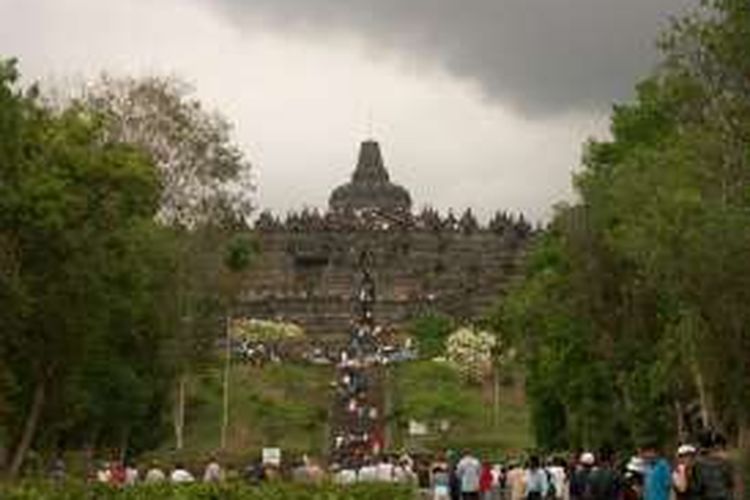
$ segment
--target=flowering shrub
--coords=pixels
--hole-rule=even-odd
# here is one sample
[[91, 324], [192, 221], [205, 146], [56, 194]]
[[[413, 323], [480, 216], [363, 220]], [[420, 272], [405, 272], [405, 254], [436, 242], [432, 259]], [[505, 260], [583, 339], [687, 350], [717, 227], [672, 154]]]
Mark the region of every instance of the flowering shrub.
[[497, 344], [497, 337], [487, 332], [479, 331], [466, 327], [459, 329], [449, 336], [446, 342], [446, 359], [452, 365], [467, 379], [473, 381], [480, 381], [492, 371], [492, 360], [493, 350]]
[[254, 342], [276, 342], [284, 340], [301, 338], [304, 334], [304, 330], [299, 326], [293, 323], [244, 318], [237, 318], [232, 320], [230, 333], [234, 339], [241, 340], [246, 340]]

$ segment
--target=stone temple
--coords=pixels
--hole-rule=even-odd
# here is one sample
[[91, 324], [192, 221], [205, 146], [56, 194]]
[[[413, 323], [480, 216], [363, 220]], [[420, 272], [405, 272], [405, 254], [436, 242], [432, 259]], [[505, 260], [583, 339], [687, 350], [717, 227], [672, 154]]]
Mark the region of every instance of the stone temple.
[[523, 218], [497, 212], [486, 225], [479, 224], [470, 209], [457, 216], [451, 212], [443, 215], [428, 207], [414, 214], [410, 192], [390, 180], [378, 142], [368, 140], [361, 144], [358, 160], [350, 181], [332, 190], [326, 213], [310, 210], [287, 214], [282, 220], [269, 212], [261, 213], [254, 227], [260, 250], [258, 260], [244, 278], [239, 314], [255, 318], [290, 321], [301, 325], [309, 334], [339, 336], [348, 332], [363, 258], [372, 273], [378, 297], [374, 312], [378, 322], [399, 329], [416, 316], [429, 311], [440, 312], [465, 320], [478, 317], [496, 304], [516, 274], [520, 258], [532, 233], [532, 228]]

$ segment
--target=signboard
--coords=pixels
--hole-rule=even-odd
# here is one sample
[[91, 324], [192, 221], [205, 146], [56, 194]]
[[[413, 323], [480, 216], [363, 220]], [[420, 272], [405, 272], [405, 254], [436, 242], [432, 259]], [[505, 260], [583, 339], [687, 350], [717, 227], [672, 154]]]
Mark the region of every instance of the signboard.
[[425, 423], [414, 420], [410, 420], [409, 423], [408, 433], [412, 436], [424, 436], [428, 434], [428, 429]]
[[262, 448], [262, 463], [265, 465], [272, 465], [277, 467], [281, 465], [281, 448]]

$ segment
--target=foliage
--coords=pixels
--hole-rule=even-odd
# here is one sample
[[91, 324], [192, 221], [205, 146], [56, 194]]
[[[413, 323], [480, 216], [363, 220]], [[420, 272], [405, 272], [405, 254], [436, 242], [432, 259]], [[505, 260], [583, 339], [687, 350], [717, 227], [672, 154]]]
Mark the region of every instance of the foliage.
[[[675, 23], [662, 42], [666, 60], [656, 73], [638, 86], [635, 103], [614, 107], [610, 141], [591, 141], [586, 148], [583, 171], [575, 179], [581, 202], [561, 208], [527, 260], [525, 280], [511, 294], [503, 308], [503, 325], [523, 346], [534, 423], [539, 441], [547, 447], [616, 445], [684, 439], [702, 423], [738, 437], [748, 432], [750, 399], [750, 336], [747, 304], [750, 299], [750, 163], [750, 57], [750, 10], [745, 1], [723, 0], [704, 3], [704, 10]], [[687, 410], [697, 405], [701, 409], [699, 420]]]
[[175, 78], [151, 77], [137, 79], [128, 77], [116, 78], [105, 75], [96, 83], [86, 87], [78, 104], [104, 117], [105, 131], [109, 139], [136, 145], [148, 154], [158, 169], [162, 183], [158, 219], [168, 225], [189, 228], [199, 225], [221, 221], [225, 224], [246, 223], [250, 214], [254, 189], [251, 169], [240, 149], [231, 142], [231, 124], [218, 113], [206, 111], [198, 100], [190, 97], [190, 88], [186, 83]]
[[493, 352], [497, 345], [497, 338], [488, 332], [476, 330], [472, 328], [464, 327], [458, 329], [447, 338], [445, 351], [448, 362], [461, 373], [466, 380], [480, 382], [489, 375], [493, 366]]
[[249, 318], [236, 318], [232, 320], [231, 329], [232, 338], [260, 342], [278, 342], [283, 340], [298, 339], [304, 336], [304, 330], [296, 324], [285, 322], [279, 322]]
[[[467, 448], [495, 457], [501, 452], [516, 453], [530, 446], [532, 442], [526, 404], [513, 387], [501, 387], [497, 426], [491, 425], [492, 415], [482, 387], [468, 383], [454, 368], [443, 362], [425, 360], [401, 364], [393, 368], [390, 378], [390, 390], [393, 395], [392, 417], [397, 427], [394, 438], [397, 446], [415, 446], [417, 450], [425, 447], [434, 451], [444, 451], [447, 446], [460, 449]], [[432, 435], [413, 441], [402, 433], [411, 419], [427, 423]], [[440, 431], [442, 421], [448, 422], [450, 428]]]
[[411, 488], [397, 485], [376, 483], [345, 486], [337, 486], [332, 484], [310, 485], [287, 483], [270, 483], [255, 487], [246, 486], [241, 484], [209, 485], [196, 484], [175, 486], [167, 485], [147, 485], [121, 489], [98, 485], [88, 485], [73, 483], [59, 485], [40, 483], [29, 483], [16, 485], [0, 485], [0, 493], [5, 500], [78, 500], [92, 498], [104, 500], [162, 500], [206, 500], [219, 498], [229, 500], [271, 500], [292, 498], [302, 500], [308, 499], [345, 500], [353, 499], [376, 500], [412, 500], [415, 494]]
[[[194, 125], [206, 154], [178, 166], [185, 171], [174, 178], [178, 158], [187, 161], [186, 155], [172, 157], [173, 163], [156, 165], [157, 153], [122, 130], [115, 134], [113, 116], [106, 108], [74, 102], [54, 110], [43, 104], [35, 87], [21, 89], [15, 61], [0, 61], [0, 330], [0, 467], [16, 474], [28, 449], [50, 450], [67, 447], [112, 447], [135, 450], [151, 447], [162, 439], [174, 378], [212, 350], [219, 312], [235, 289], [229, 276], [247, 264], [253, 247], [229, 234], [228, 212], [207, 207], [246, 208], [245, 204], [234, 205], [218, 185], [223, 181], [237, 187], [235, 173], [246, 166], [226, 141], [222, 126], [206, 117], [198, 119], [199, 107], [172, 96], [171, 104], [191, 107], [181, 123], [182, 146]], [[201, 207], [180, 204], [177, 191], [164, 195], [170, 180], [190, 187], [179, 196], [193, 197], [204, 181], [216, 204], [199, 196]], [[167, 213], [186, 215], [189, 207], [202, 209], [171, 227], [161, 224]], [[145, 125], [150, 118], [118, 116], [122, 123]], [[216, 162], [210, 169], [198, 166], [197, 161]], [[207, 223], [188, 227], [187, 220]]]
[[[262, 446], [281, 446], [285, 455], [306, 453], [312, 456], [318, 455], [323, 447], [324, 431], [330, 399], [330, 380], [334, 376], [330, 367], [283, 363], [255, 367], [244, 364], [232, 366], [230, 373], [228, 447], [223, 453], [242, 461], [247, 460], [248, 455], [259, 454]], [[185, 450], [179, 457], [186, 459], [194, 457], [204, 460], [207, 455], [216, 450], [220, 442], [220, 433], [222, 418], [222, 371], [212, 370], [191, 376], [192, 380], [185, 434]], [[165, 446], [158, 452], [172, 454], [171, 450]]]
[[134, 431], [145, 445], [153, 436], [150, 430], [159, 428], [159, 402], [164, 396], [164, 366], [158, 354], [169, 333], [160, 322], [156, 305], [166, 292], [162, 284], [171, 267], [169, 237], [152, 221], [158, 208], [159, 185], [155, 170], [145, 155], [131, 145], [105, 140], [99, 118], [75, 106], [55, 113], [41, 106], [34, 88], [24, 93], [16, 87], [15, 62], [1, 63], [0, 108], [0, 234], [5, 242], [0, 288], [0, 323], [3, 327], [0, 351], [5, 382], [0, 389], [11, 411], [3, 416], [0, 426], [16, 448], [10, 468], [15, 473], [28, 447], [35, 443], [50, 446], [64, 440], [70, 443], [117, 442]]
[[455, 322], [449, 317], [439, 313], [428, 313], [419, 316], [412, 320], [408, 326], [407, 331], [416, 341], [420, 356], [424, 358], [431, 358], [444, 355], [445, 340], [455, 329]]

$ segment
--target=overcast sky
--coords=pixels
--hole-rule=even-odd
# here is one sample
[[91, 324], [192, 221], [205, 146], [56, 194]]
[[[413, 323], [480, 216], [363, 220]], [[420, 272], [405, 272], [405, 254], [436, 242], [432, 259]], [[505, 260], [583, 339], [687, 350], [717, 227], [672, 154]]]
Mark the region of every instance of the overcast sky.
[[570, 175], [578, 166], [582, 142], [588, 137], [605, 135], [610, 104], [630, 98], [633, 84], [651, 70], [658, 58], [653, 42], [670, 17], [696, 2], [685, 0], [0, 0], [0, 56], [19, 56], [24, 76], [59, 83], [92, 78], [102, 71], [118, 74], [173, 74], [194, 84], [198, 97], [227, 116], [235, 125], [235, 137], [257, 170], [259, 206], [280, 212], [305, 206], [325, 207], [330, 189], [349, 179], [360, 141], [371, 136], [380, 141], [392, 179], [410, 189], [417, 208], [425, 205], [461, 210], [467, 206], [484, 216], [499, 208], [523, 212], [535, 220], [549, 216], [552, 204], [571, 198]]

